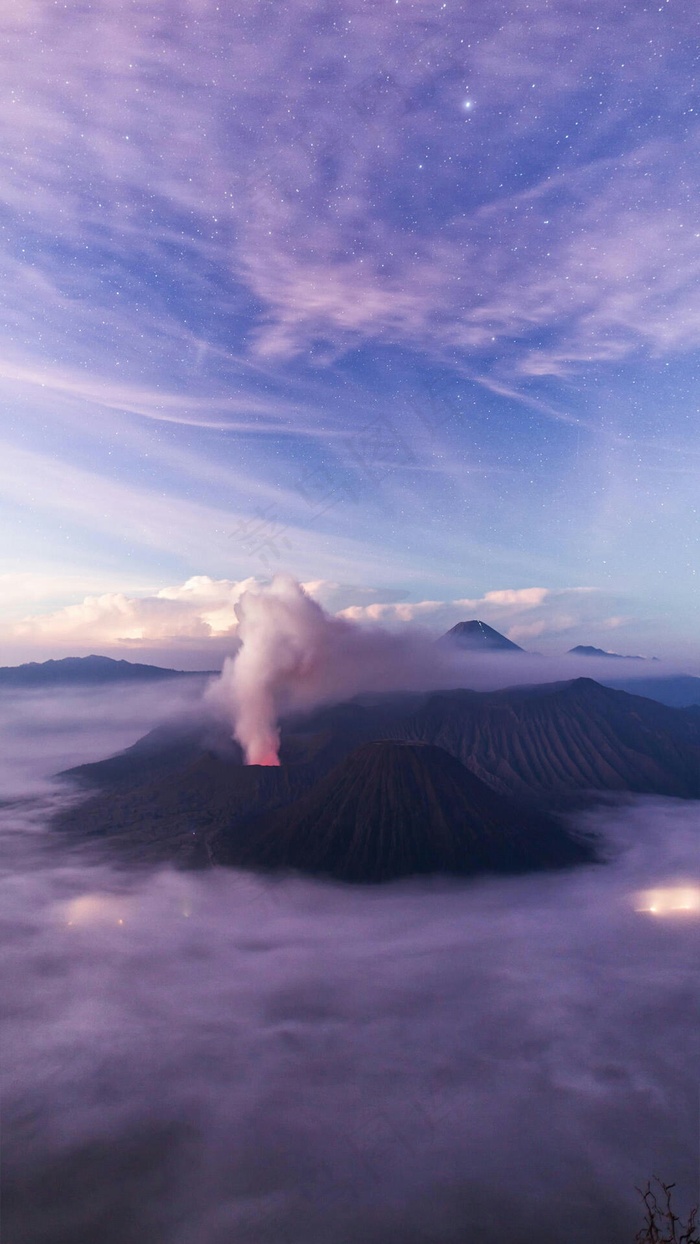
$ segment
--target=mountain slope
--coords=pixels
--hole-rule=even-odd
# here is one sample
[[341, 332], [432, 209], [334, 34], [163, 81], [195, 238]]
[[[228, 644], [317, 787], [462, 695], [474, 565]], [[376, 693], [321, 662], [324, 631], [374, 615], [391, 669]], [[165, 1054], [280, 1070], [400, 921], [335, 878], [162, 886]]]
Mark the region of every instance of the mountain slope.
[[100, 761], [86, 763], [62, 772], [59, 776], [76, 780], [80, 785], [103, 790], [132, 789], [144, 783], [151, 783], [161, 778], [176, 777], [204, 755], [209, 754], [242, 766], [243, 754], [239, 745], [216, 723], [201, 717], [193, 717], [163, 723], [151, 730], [122, 752]]
[[663, 675], [631, 679], [604, 680], [604, 685], [619, 690], [654, 700], [671, 707], [688, 707], [700, 704], [700, 678], [692, 675]]
[[444, 749], [493, 792], [524, 808], [542, 810], [579, 806], [601, 792], [636, 792], [700, 798], [700, 713], [669, 708], [649, 700], [605, 688], [587, 678], [571, 682], [485, 693], [466, 690], [382, 697], [373, 703], [355, 702], [328, 707], [283, 724], [281, 768], [243, 767], [239, 748], [217, 727], [203, 722], [159, 728], [117, 757], [72, 771], [72, 776], [101, 792], [63, 814], [56, 824], [81, 838], [97, 838], [127, 848], [133, 859], [208, 860], [210, 850], [218, 851], [222, 832], [234, 843], [240, 826], [301, 798], [362, 743], [374, 740], [431, 744]]
[[190, 756], [179, 770], [159, 769], [149, 775], [140, 770], [138, 785], [119, 783], [62, 812], [54, 822], [56, 828], [78, 839], [106, 844], [135, 861], [152, 863], [169, 860], [189, 866], [210, 863], [209, 838], [254, 814], [292, 802], [311, 783], [304, 768], [256, 766], [246, 766], [209, 751], [194, 757]]
[[300, 799], [277, 811], [245, 822], [237, 831], [219, 834], [212, 844], [213, 857], [220, 862], [242, 866], [297, 870], [347, 881], [373, 882], [422, 873], [518, 872], [541, 867], [569, 865], [593, 858], [590, 848], [572, 839], [548, 817], [525, 812], [496, 794], [444, 750], [423, 743], [370, 742], [359, 747]]
[[452, 645], [462, 649], [480, 651], [500, 651], [523, 652], [524, 650], [497, 631], [480, 620], [469, 620], [458, 623], [440, 638], [439, 642]]
[[442, 745], [496, 791], [521, 799], [559, 805], [586, 791], [623, 791], [700, 798], [700, 730], [691, 715], [651, 701], [604, 687], [590, 679], [583, 678], [564, 683], [486, 693], [464, 691], [440, 692], [428, 697], [400, 726], [401, 737]]

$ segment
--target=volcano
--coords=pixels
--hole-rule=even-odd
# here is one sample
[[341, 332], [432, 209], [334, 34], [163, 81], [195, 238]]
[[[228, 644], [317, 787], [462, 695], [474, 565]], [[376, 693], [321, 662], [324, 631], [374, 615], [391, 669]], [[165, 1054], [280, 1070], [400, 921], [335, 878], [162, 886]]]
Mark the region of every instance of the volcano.
[[436, 873], [467, 874], [486, 872], [516, 873], [538, 868], [570, 866], [594, 858], [589, 844], [573, 839], [549, 816], [525, 811], [501, 797], [442, 748], [425, 744], [378, 740], [361, 745], [306, 794], [288, 806], [245, 822], [232, 832], [220, 834], [211, 844], [213, 861], [234, 866], [297, 871], [353, 882], [378, 882], [411, 875]]
[[462, 649], [480, 651], [500, 651], [523, 652], [523, 649], [496, 630], [480, 620], [469, 620], [459, 622], [440, 638], [440, 643], [447, 643]]
[[[241, 750], [220, 724], [198, 719], [162, 725], [117, 756], [73, 769], [65, 775], [86, 792], [85, 801], [58, 812], [54, 824], [74, 837], [100, 842], [141, 862], [168, 860], [182, 865], [233, 862], [301, 868], [306, 857], [300, 846], [312, 818], [318, 821], [318, 858], [310, 853], [310, 868], [345, 876], [341, 843], [350, 830], [332, 828], [341, 824], [336, 780], [344, 792], [364, 746], [428, 745], [418, 764], [425, 778], [420, 796], [400, 774], [407, 770], [409, 753], [391, 753], [397, 778], [370, 779], [374, 768], [350, 785], [359, 801], [363, 781], [394, 809], [400, 791], [414, 790], [401, 817], [413, 826], [414, 808], [428, 811], [403, 840], [406, 845], [430, 827], [436, 848], [412, 846], [412, 866], [447, 868], [448, 858], [467, 859], [461, 848], [450, 854], [439, 826], [450, 825], [461, 843], [469, 825], [480, 823], [482, 847], [497, 823], [504, 851], [514, 825], [541, 826], [556, 814], [632, 793], [700, 799], [700, 717], [697, 710], [673, 708], [584, 679], [488, 692], [455, 690], [392, 696], [328, 706], [282, 723], [281, 767], [244, 765]], [[375, 873], [401, 875], [401, 849], [385, 845], [392, 821], [385, 822], [357, 805], [364, 840], [381, 848]], [[276, 856], [267, 842], [268, 828], [278, 826], [282, 844]], [[454, 808], [466, 811], [458, 825], [451, 818]], [[475, 847], [470, 857], [474, 868], [481, 857]], [[457, 781], [465, 798], [452, 793]]]

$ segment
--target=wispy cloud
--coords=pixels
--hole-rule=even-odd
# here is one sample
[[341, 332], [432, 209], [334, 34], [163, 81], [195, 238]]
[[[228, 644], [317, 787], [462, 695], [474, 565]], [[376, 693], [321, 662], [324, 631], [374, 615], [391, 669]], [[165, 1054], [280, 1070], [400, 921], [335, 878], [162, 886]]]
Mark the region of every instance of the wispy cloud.
[[140, 387], [45, 364], [30, 366], [4, 361], [0, 363], [0, 381], [39, 389], [96, 406], [137, 415], [154, 421], [231, 432], [251, 433], [258, 435], [284, 432], [292, 420], [300, 435], [304, 431], [301, 421], [302, 411], [291, 402], [250, 392], [209, 398], [196, 394], [180, 394], [157, 388]]
[[0, 444], [0, 497], [45, 517], [50, 526], [58, 518], [93, 537], [97, 534], [132, 554], [152, 550], [180, 566], [201, 565], [204, 559], [210, 566], [231, 568], [245, 578], [253, 574], [266, 576], [280, 569], [288, 569], [301, 578], [326, 572], [329, 578], [343, 569], [349, 582], [370, 574], [376, 581], [391, 581], [398, 569], [409, 570], [409, 559], [373, 545], [368, 536], [337, 535], [330, 549], [322, 525], [314, 522], [317, 510], [299, 490], [288, 493], [292, 514], [285, 509], [286, 493], [270, 491], [271, 500], [260, 505], [251, 494], [244, 504], [215, 505], [166, 492], [158, 484], [126, 483], [105, 473], [81, 469], [68, 462], [6, 443]]
[[[175, 21], [166, 6], [147, 3], [125, 24], [105, 4], [61, 16], [38, 0], [27, 23], [3, 17], [11, 55], [6, 65], [4, 127], [13, 173], [4, 183], [5, 208], [32, 227], [34, 280], [56, 271], [57, 245], [86, 247], [108, 265], [90, 287], [102, 315], [127, 294], [146, 293], [142, 263], [185, 299], [217, 298], [218, 310], [267, 357], [296, 355], [319, 343], [338, 350], [363, 340], [406, 342], [429, 351], [453, 348], [496, 356], [510, 342], [513, 371], [539, 376], [644, 348], [662, 351], [693, 348], [699, 337], [693, 199], [683, 191], [683, 149], [666, 134], [692, 129], [691, 86], [683, 44], [685, 7], [626, 15], [624, 24], [601, 3], [580, 14], [565, 0], [531, 4], [526, 14], [479, 3], [460, 17], [431, 2], [414, 6], [397, 22], [355, 0], [339, 4], [328, 36], [316, 0], [277, 13], [275, 29], [258, 39], [262, 5], [250, 6], [245, 20], [188, 1], [186, 21]], [[545, 165], [537, 182], [502, 188], [515, 143], [540, 144]], [[246, 286], [259, 305], [245, 308], [234, 286], [214, 288], [211, 263]], [[77, 299], [82, 261], [76, 253], [69, 273], [62, 267], [63, 298]], [[151, 283], [144, 310], [181, 321]], [[550, 348], [532, 344], [527, 334], [546, 329], [555, 338]], [[49, 50], [62, 72], [45, 74]], [[484, 142], [489, 143], [490, 167], [480, 164]], [[271, 81], [284, 81], [284, 91], [267, 91]]]
[[[278, 7], [272, 27], [264, 0], [234, 10], [202, 0], [144, 0], [128, 17], [105, 1], [59, 10], [47, 0], [29, 0], [0, 14], [0, 141], [6, 154], [0, 198], [4, 308], [0, 339], [0, 385], [10, 413], [3, 489], [11, 506], [36, 514], [37, 543], [56, 541], [54, 515], [80, 529], [82, 542], [120, 540], [124, 562], [158, 578], [258, 574], [261, 567], [239, 539], [266, 522], [295, 547], [287, 567], [304, 578], [401, 584], [426, 599], [459, 597], [464, 582], [520, 581], [545, 582], [600, 580], [598, 527], [612, 515], [607, 548], [623, 520], [609, 441], [596, 431], [609, 415], [603, 394], [575, 384], [631, 363], [649, 368], [690, 358], [700, 342], [700, 240], [695, 219], [698, 118], [694, 96], [691, 0], [623, 13], [598, 0], [581, 10], [570, 0], [445, 6], [437, 0], [390, 7], [340, 0], [331, 14], [319, 0]], [[473, 390], [436, 432], [431, 396], [398, 409], [414, 378], [430, 372], [442, 392], [462, 381]], [[379, 417], [394, 427], [394, 443], [368, 471], [364, 432]], [[669, 429], [669, 442], [696, 444], [685, 406]], [[641, 500], [647, 513], [659, 512], [663, 489], [657, 482]], [[323, 476], [335, 495], [362, 499], [326, 508]], [[627, 429], [648, 432], [631, 402]]]
[[[69, 565], [47, 565], [42, 569], [12, 571], [0, 574], [0, 617], [4, 623], [12, 618], [21, 617], [25, 612], [30, 601], [34, 607], [41, 602], [46, 609], [54, 602], [64, 601], [67, 597], [79, 598], [89, 593], [103, 593], [123, 587], [123, 577], [103, 572], [84, 573], [79, 574]], [[146, 584], [132, 582], [130, 590], [147, 590]]]

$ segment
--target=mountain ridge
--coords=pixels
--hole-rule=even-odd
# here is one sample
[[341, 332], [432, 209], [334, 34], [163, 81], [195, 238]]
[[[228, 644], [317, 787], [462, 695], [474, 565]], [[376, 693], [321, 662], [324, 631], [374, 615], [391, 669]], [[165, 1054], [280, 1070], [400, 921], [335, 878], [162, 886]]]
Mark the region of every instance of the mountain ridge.
[[85, 657], [69, 657], [0, 667], [0, 687], [27, 688], [43, 686], [92, 685], [120, 682], [152, 681], [175, 677], [212, 676], [219, 671], [184, 671], [92, 654]]
[[641, 655], [620, 654], [615, 652], [611, 652], [591, 645], [586, 645], [580, 644], [568, 650], [568, 655], [600, 657], [609, 658], [618, 660], [649, 661], [658, 661], [656, 657], [648, 658]]
[[494, 692], [456, 690], [381, 699], [370, 705], [353, 702], [328, 707], [282, 723], [281, 767], [243, 766], [241, 754], [222, 724], [189, 722], [182, 734], [159, 727], [119, 756], [69, 771], [66, 775], [97, 792], [59, 817], [56, 825], [74, 835], [126, 848], [133, 858], [208, 862], [222, 833], [235, 836], [242, 824], [292, 804], [341, 764], [355, 748], [369, 742], [428, 744], [444, 750], [497, 796], [517, 805], [522, 815], [543, 814], [584, 806], [598, 799], [647, 793], [700, 799], [700, 714], [667, 707], [584, 679]]

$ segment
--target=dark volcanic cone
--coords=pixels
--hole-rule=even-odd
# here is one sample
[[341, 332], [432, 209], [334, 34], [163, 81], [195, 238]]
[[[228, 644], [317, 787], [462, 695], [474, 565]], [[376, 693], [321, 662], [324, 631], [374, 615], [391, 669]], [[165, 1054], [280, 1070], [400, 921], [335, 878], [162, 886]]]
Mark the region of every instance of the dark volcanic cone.
[[524, 651], [521, 647], [484, 622], [475, 619], [458, 623], [437, 641], [443, 644], [451, 644], [459, 648], [477, 651], [501, 651], [520, 652]]
[[290, 869], [357, 882], [377, 882], [414, 874], [438, 873], [519, 872], [537, 868], [567, 866], [594, 858], [590, 846], [574, 840], [548, 816], [521, 810], [490, 789], [444, 749], [426, 744], [385, 741], [363, 744], [301, 798], [286, 807], [247, 821], [210, 844], [216, 862], [254, 868]]
[[[502, 867], [510, 832], [527, 826], [527, 847], [547, 844], [533, 835], [553, 809], [584, 808], [604, 795], [618, 798], [630, 792], [696, 799], [700, 797], [700, 709], [676, 709], [581, 678], [571, 682], [486, 692], [462, 690], [385, 697], [327, 707], [283, 725], [281, 767], [244, 766], [240, 749], [219, 725], [196, 718], [160, 726], [117, 757], [69, 771], [68, 776], [94, 795], [58, 814], [53, 824], [76, 838], [101, 842], [140, 861], [207, 862], [211, 858], [262, 866], [266, 862], [341, 874], [346, 865], [322, 853], [327, 827], [341, 857], [342, 838], [333, 826], [342, 822], [353, 860], [358, 850], [348, 819], [367, 837], [367, 858], [371, 860], [370, 829], [379, 824], [380, 862], [387, 852], [389, 876], [406, 870], [397, 846], [385, 846], [394, 824], [406, 827], [406, 849], [413, 869], [453, 868], [441, 825], [462, 842], [471, 825], [484, 830], [487, 843], [496, 823], [501, 845], [498, 860], [487, 867]], [[344, 767], [354, 749], [378, 739], [430, 748], [421, 753], [425, 778], [421, 796], [411, 794], [407, 777], [376, 777], [372, 769], [354, 785]], [[434, 749], [444, 749], [458, 766], [449, 771], [426, 759]], [[320, 827], [313, 851], [298, 845], [315, 817]], [[372, 791], [386, 818], [365, 811]], [[274, 815], [272, 848], [262, 831]], [[472, 857], [459, 848], [460, 871]], [[414, 843], [429, 832], [427, 844], [419, 852]], [[462, 795], [452, 793], [458, 772]], [[300, 838], [291, 840], [291, 828], [298, 825]], [[347, 789], [347, 808], [338, 802]], [[351, 816], [351, 794], [358, 802]], [[485, 867], [474, 854], [474, 867]]]

